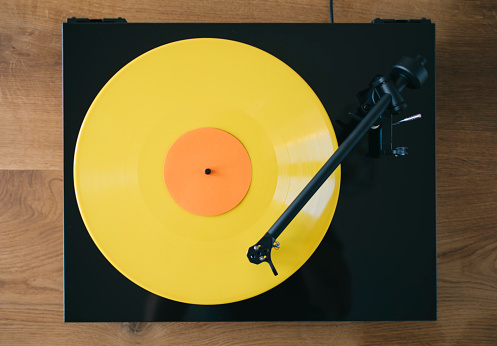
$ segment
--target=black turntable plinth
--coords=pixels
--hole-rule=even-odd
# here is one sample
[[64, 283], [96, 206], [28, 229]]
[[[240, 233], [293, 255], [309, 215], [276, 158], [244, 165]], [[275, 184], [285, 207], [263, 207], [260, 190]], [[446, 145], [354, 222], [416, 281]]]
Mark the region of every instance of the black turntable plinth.
[[[64, 157], [64, 266], [65, 322], [132, 321], [359, 321], [436, 320], [436, 173], [435, 148], [435, 25], [426, 20], [399, 23], [387, 21], [370, 24], [133, 24], [122, 21], [87, 21], [69, 20], [63, 27]], [[407, 106], [391, 129], [394, 151], [378, 153], [373, 134], [362, 139], [341, 164], [341, 179], [338, 203], [329, 228], [319, 246], [306, 263], [285, 281], [266, 292], [251, 298], [227, 304], [205, 305], [183, 303], [154, 294], [132, 282], [117, 270], [98, 249], [87, 230], [80, 213], [74, 187], [73, 166], [78, 134], [90, 106], [102, 88], [123, 67], [142, 54], [169, 43], [194, 38], [219, 38], [247, 44], [270, 54], [291, 67], [313, 89], [329, 116], [340, 145], [356, 123], [357, 110], [365, 94], [356, 95], [367, 88], [376, 75], [387, 75], [402, 57], [424, 56], [428, 78], [419, 89], [402, 90]], [[258, 269], [271, 272], [262, 263]]]

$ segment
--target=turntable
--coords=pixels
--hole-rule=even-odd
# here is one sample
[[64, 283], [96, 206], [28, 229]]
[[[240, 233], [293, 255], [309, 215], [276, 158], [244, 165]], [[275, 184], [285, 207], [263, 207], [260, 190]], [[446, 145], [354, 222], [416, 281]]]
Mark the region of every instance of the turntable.
[[436, 314], [435, 85], [434, 26], [427, 20], [398, 22], [377, 20], [371, 24], [131, 24], [121, 19], [96, 21], [70, 19], [63, 27], [64, 129], [64, 268], [66, 321], [315, 321], [338, 320], [435, 320]]

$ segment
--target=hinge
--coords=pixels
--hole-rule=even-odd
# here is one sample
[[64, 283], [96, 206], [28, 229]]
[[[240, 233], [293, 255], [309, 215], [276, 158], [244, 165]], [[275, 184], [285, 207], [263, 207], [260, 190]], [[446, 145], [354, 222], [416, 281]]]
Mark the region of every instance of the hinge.
[[76, 24], [80, 24], [80, 23], [84, 24], [101, 23], [128, 23], [125, 19], [120, 17], [116, 18], [107, 18], [99, 19], [79, 18], [73, 17], [67, 19], [66, 23]]
[[394, 19], [383, 19], [377, 18], [372, 21], [373, 24], [387, 24], [396, 23], [394, 24], [401, 23], [406, 23], [425, 24], [430, 24], [432, 20], [424, 18], [420, 19], [398, 20]]

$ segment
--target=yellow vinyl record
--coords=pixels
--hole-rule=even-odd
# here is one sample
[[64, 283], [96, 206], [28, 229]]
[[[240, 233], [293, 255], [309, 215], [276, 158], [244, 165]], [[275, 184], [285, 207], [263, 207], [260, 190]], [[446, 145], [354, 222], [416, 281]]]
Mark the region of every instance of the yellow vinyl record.
[[154, 49], [133, 60], [112, 77], [96, 97], [86, 115], [78, 137], [74, 163], [74, 183], [79, 208], [84, 222], [95, 244], [114, 267], [136, 284], [153, 293], [169, 299], [192, 304], [224, 304], [254, 297], [278, 285], [300, 268], [314, 252], [328, 229], [337, 204], [340, 180], [338, 168], [279, 237], [280, 249], [272, 251], [272, 260], [280, 275], [274, 276], [267, 263], [256, 265], [247, 261], [247, 249], [261, 238], [338, 147], [335, 135], [326, 111], [313, 91], [299, 75], [279, 59], [253, 46], [224, 39], [200, 38], [174, 42]]

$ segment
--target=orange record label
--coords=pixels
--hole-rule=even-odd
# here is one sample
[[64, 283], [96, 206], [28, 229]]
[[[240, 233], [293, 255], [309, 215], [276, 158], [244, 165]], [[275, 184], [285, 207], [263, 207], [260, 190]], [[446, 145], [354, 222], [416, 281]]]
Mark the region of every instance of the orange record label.
[[252, 167], [250, 158], [244, 146], [237, 138], [225, 131], [214, 128], [200, 128], [186, 133], [181, 136], [173, 143], [166, 156], [164, 167], [164, 179], [168, 190], [175, 202], [185, 210], [196, 215], [209, 216], [219, 215], [229, 211], [237, 206], [243, 199], [247, 193], [251, 183], [252, 175]]

